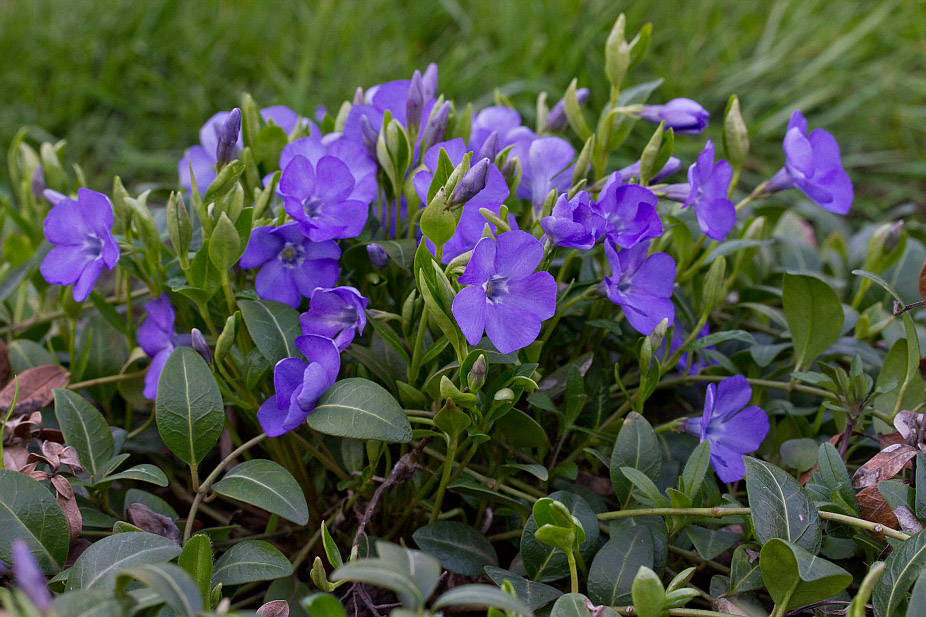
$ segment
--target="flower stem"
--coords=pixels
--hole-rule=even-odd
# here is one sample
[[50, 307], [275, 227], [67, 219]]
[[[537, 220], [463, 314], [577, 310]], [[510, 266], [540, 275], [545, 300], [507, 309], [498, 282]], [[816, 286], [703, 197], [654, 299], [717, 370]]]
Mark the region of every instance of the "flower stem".
[[433, 507], [430, 516], [429, 523], [436, 523], [441, 507], [443, 498], [453, 470], [453, 463], [456, 455], [458, 443], [458, 438], [455, 434], [450, 436], [450, 438], [447, 449], [447, 454], [445, 459], [439, 484], [434, 499]]

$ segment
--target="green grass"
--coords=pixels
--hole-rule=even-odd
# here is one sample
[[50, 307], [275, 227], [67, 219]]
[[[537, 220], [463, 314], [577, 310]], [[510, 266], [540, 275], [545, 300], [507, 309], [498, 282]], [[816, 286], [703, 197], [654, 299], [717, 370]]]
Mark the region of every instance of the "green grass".
[[[403, 77], [430, 61], [439, 62], [441, 91], [458, 100], [490, 105], [496, 86], [513, 99], [527, 118], [531, 116], [537, 93], [544, 89], [557, 98], [573, 76], [592, 89], [591, 107], [598, 109], [608, 94], [603, 75], [603, 44], [613, 19], [623, 9], [632, 32], [648, 21], [654, 23], [653, 44], [645, 61], [631, 72], [630, 83], [666, 77], [653, 101], [688, 95], [711, 110], [714, 121], [706, 136], [719, 140], [720, 116], [729, 93], [739, 94], [751, 130], [756, 174], [768, 173], [781, 164], [780, 140], [791, 109], [801, 107], [813, 126], [825, 127], [836, 135], [859, 190], [858, 208], [873, 213], [916, 198], [926, 186], [924, 80], [926, 4], [920, 0], [885, 0], [879, 3], [826, 0], [802, 0], [750, 3], [731, 0], [616, 2], [612, 0], [511, 2], [494, 0], [265, 2], [249, 0], [235, 2], [10, 0], [0, 3], [0, 83], [0, 142], [6, 145], [20, 125], [36, 126], [35, 138], [66, 138], [70, 158], [85, 168], [92, 186], [105, 189], [115, 173], [133, 183], [174, 181], [176, 161], [184, 147], [196, 142], [199, 127], [215, 110], [231, 108], [247, 90], [263, 105], [283, 103], [309, 115], [318, 103], [334, 109], [358, 87]], [[703, 145], [703, 138], [678, 139], [680, 152], [688, 158]], [[641, 126], [628, 145], [640, 146], [648, 136]]]

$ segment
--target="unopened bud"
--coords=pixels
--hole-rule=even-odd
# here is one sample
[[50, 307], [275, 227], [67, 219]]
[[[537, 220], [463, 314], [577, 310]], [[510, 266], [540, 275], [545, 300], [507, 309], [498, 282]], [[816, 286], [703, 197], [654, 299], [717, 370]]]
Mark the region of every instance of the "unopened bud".
[[363, 144], [370, 155], [375, 157], [376, 153], [376, 145], [379, 134], [379, 130], [373, 127], [369, 119], [366, 115], [361, 115], [360, 120], [360, 127]]
[[241, 129], [241, 110], [235, 107], [229, 114], [218, 134], [218, 142], [216, 150], [216, 154], [217, 168], [221, 169], [235, 157], [238, 137]]
[[[568, 121], [565, 108], [565, 99], [560, 99], [548, 114], [545, 120], [545, 130], [552, 132], [560, 132], [566, 128]], [[575, 94], [580, 107], [584, 105], [589, 96], [589, 88], [578, 88]]]
[[444, 102], [438, 109], [433, 112], [429, 121], [422, 135], [421, 142], [421, 151], [424, 152], [433, 145], [443, 140], [446, 131], [450, 110], [450, 102]]
[[41, 193], [53, 206], [57, 205], [59, 202], [67, 198], [67, 196], [59, 192], [55, 191], [51, 189], [46, 189]]
[[884, 248], [885, 252], [891, 252], [896, 247], [901, 235], [903, 228], [904, 220], [899, 220], [892, 224], [885, 239]]
[[212, 364], [212, 353], [201, 331], [194, 327], [191, 332], [191, 338], [192, 340], [191, 345], [194, 350], [201, 355], [208, 364]]
[[484, 189], [487, 183], [490, 166], [490, 162], [488, 158], [484, 158], [468, 170], [461, 180], [454, 189], [451, 196], [451, 205], [461, 205], [466, 203]]
[[515, 190], [519, 184], [522, 176], [522, 167], [518, 157], [509, 158], [501, 169], [502, 174], [509, 188], [510, 193], [514, 194]]
[[406, 117], [406, 125], [410, 131], [417, 133], [420, 126], [424, 104], [424, 97], [421, 73], [416, 69], [411, 79], [407, 96]]
[[706, 313], [711, 311], [715, 308], [722, 302], [724, 293], [726, 269], [726, 261], [724, 257], [720, 256], [715, 259], [711, 264], [704, 281], [704, 285], [702, 293], [702, 310]]
[[499, 137], [497, 131], [492, 131], [488, 137], [485, 140], [480, 148], [477, 158], [481, 159], [486, 158], [494, 160], [498, 152]]
[[35, 169], [34, 169], [31, 181], [31, 188], [32, 194], [36, 201], [41, 201], [44, 191], [46, 187], [43, 169], [41, 165], [36, 165]]
[[18, 586], [41, 613], [46, 613], [50, 611], [52, 606], [52, 597], [47, 585], [46, 579], [39, 567], [28, 545], [23, 540], [14, 540], [11, 547], [12, 557], [13, 562], [12, 566], [14, 577]]
[[471, 391], [479, 391], [485, 382], [487, 371], [486, 357], [484, 354], [480, 354], [473, 364], [467, 378], [468, 383]]
[[363, 88], [358, 86], [354, 94], [352, 101], [352, 105], [358, 105], [364, 103], [364, 93]]
[[436, 97], [437, 93], [438, 69], [436, 63], [431, 62], [427, 67], [422, 78], [422, 88], [425, 99], [428, 99]]
[[375, 268], [384, 268], [388, 263], [388, 255], [382, 246], [376, 243], [371, 243], [366, 245], [366, 249], [370, 260]]

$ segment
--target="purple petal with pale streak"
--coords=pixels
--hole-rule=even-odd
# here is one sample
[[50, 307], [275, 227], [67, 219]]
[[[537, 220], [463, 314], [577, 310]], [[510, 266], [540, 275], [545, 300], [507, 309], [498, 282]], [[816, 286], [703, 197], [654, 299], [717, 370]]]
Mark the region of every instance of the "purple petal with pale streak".
[[255, 289], [260, 297], [285, 303], [294, 308], [298, 307], [300, 297], [291, 271], [278, 259], [273, 259], [266, 263], [258, 273], [255, 282]]
[[328, 204], [333, 204], [345, 200], [350, 194], [354, 185], [354, 180], [349, 168], [344, 162], [334, 156], [324, 156], [318, 162], [315, 169], [316, 185], [315, 195]]
[[76, 201], [65, 198], [52, 208], [45, 217], [43, 225], [45, 238], [52, 244], [65, 245], [82, 245], [87, 236], [91, 233], [91, 227], [81, 215], [81, 209]]
[[103, 263], [101, 258], [96, 258], [89, 262], [83, 270], [74, 285], [73, 292], [73, 297], [76, 302], [82, 302], [87, 299], [103, 268]]
[[284, 241], [272, 234], [273, 228], [269, 226], [263, 226], [253, 229], [246, 249], [242, 255], [239, 262], [240, 267], [244, 269], [251, 269], [259, 267], [265, 263], [278, 256], [284, 245]]

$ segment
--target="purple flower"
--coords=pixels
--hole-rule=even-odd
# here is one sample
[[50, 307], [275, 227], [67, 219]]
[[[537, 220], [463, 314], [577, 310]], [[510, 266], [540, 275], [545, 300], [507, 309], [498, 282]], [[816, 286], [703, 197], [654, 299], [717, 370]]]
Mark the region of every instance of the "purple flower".
[[686, 419], [684, 427], [686, 431], [700, 437], [701, 442], [710, 441], [711, 463], [722, 482], [733, 482], [741, 479], [745, 473], [743, 455], [756, 451], [769, 431], [769, 420], [766, 412], [756, 406], [748, 406], [752, 395], [752, 390], [745, 377], [738, 375], [723, 380], [718, 384], [708, 384], [703, 417]]
[[543, 257], [543, 245], [526, 231], [514, 230], [500, 234], [497, 239], [485, 238], [479, 241], [465, 270], [458, 280], [461, 285], [467, 285], [454, 298], [452, 312], [468, 342], [474, 346], [480, 341], [484, 331], [499, 353], [509, 353], [530, 345], [539, 334], [542, 321], [554, 316], [556, 301], [556, 283], [548, 271], [534, 272]]
[[278, 436], [299, 427], [313, 410], [316, 402], [320, 397], [335, 381], [340, 369], [340, 357], [338, 349], [332, 339], [312, 334], [296, 337], [295, 344], [297, 349], [305, 355], [308, 363], [296, 358], [281, 359], [274, 367], [274, 387], [275, 393], [262, 404], [257, 415], [261, 427], [268, 436]]
[[[655, 175], [651, 179], [649, 184], [653, 184], [668, 176], [673, 174], [681, 169], [681, 160], [671, 155], [668, 160], [661, 170]], [[617, 171], [617, 173], [624, 184], [633, 178], [639, 178], [641, 171], [641, 163], [639, 160], [634, 163]]]
[[674, 306], [671, 299], [676, 271], [676, 263], [667, 253], [656, 253], [646, 258], [649, 246], [648, 242], [638, 244], [631, 248], [616, 251], [610, 242], [605, 242], [605, 252], [612, 271], [611, 277], [605, 277], [604, 285], [608, 298], [614, 303], [621, 306], [628, 321], [632, 327], [642, 334], [648, 335], [664, 319], [668, 319], [668, 325], [672, 325], [674, 318]]
[[634, 184], [622, 185], [620, 172], [613, 172], [601, 190], [595, 209], [607, 222], [603, 232], [611, 242], [623, 248], [630, 248], [643, 241], [663, 235], [663, 227], [655, 207], [658, 201], [656, 195], [647, 188]]
[[[685, 352], [679, 358], [676, 364], [676, 368], [680, 371], [689, 375], [694, 375], [711, 365], [716, 365], [716, 362], [712, 361], [708, 362], [697, 357], [690, 352]], [[671, 341], [667, 354], [664, 354], [665, 358], [673, 354], [681, 347], [688, 335], [688, 333], [677, 323], [673, 329]], [[706, 323], [699, 332], [697, 336], [698, 339], [706, 337], [710, 334], [709, 328]], [[665, 340], [660, 348], [665, 350]], [[713, 345], [705, 348], [708, 349], [714, 349]], [[689, 368], [689, 356], [691, 359], [691, 364]]]
[[558, 192], [565, 192], [570, 186], [575, 152], [571, 145], [564, 139], [557, 137], [545, 137], [527, 141], [517, 141], [508, 158], [517, 157], [521, 163], [523, 173], [517, 193], [520, 198], [531, 199], [534, 209], [539, 209], [550, 191], [554, 189]]
[[371, 243], [366, 245], [366, 249], [370, 260], [374, 267], [379, 268], [385, 267], [388, 263], [388, 255], [383, 247], [377, 243]]
[[552, 210], [552, 215], [543, 217], [540, 222], [541, 227], [552, 243], [558, 246], [583, 250], [592, 248], [605, 229], [607, 224], [603, 216], [595, 211], [595, 204], [591, 200], [587, 192], [581, 190], [569, 201], [565, 193], [559, 197]]
[[334, 241], [314, 242], [306, 238], [300, 233], [297, 223], [288, 223], [275, 228], [270, 226], [258, 227], [253, 230], [247, 247], [239, 262], [240, 267], [247, 269], [260, 268], [255, 284], [258, 295], [262, 298], [279, 301], [296, 308], [301, 296], [310, 297], [317, 287], [333, 287], [337, 281], [340, 250]]
[[478, 154], [479, 158], [487, 157], [493, 160], [499, 151], [519, 141], [530, 141], [537, 138], [534, 132], [521, 124], [521, 117], [517, 111], [505, 106], [491, 106], [484, 109], [474, 116], [471, 127], [470, 149]]
[[[279, 189], [284, 198], [284, 209], [299, 225], [299, 230], [308, 238], [317, 242], [338, 238], [352, 238], [360, 234], [367, 220], [369, 204], [376, 193], [375, 166], [361, 153], [358, 145], [339, 140], [327, 147], [317, 138], [309, 137], [290, 144], [281, 155], [282, 174]], [[356, 158], [350, 157], [353, 148]]]
[[[179, 184], [189, 193], [192, 189], [190, 171], [191, 163], [198, 190], [203, 195], [216, 176], [217, 150], [224, 125], [232, 112], [223, 111], [215, 114], [204, 124], [200, 131], [200, 145], [189, 147], [178, 164]], [[260, 113], [263, 120], [267, 123], [273, 122], [288, 134], [295, 129], [299, 117], [297, 113], [284, 105], [263, 108]], [[243, 142], [239, 131], [234, 145], [227, 150], [229, 160], [235, 158], [243, 148]], [[311, 120], [303, 119], [303, 124], [309, 127], [313, 135], [321, 134], [318, 128]]]
[[693, 207], [700, 228], [705, 235], [716, 241], [723, 240], [736, 223], [736, 209], [734, 203], [727, 197], [733, 171], [729, 162], [723, 159], [714, 164], [714, 147], [710, 139], [694, 165], [690, 166], [688, 173], [690, 192], [682, 208]]
[[316, 288], [311, 296], [309, 311], [301, 315], [300, 322], [303, 334], [317, 335], [332, 339], [340, 351], [344, 351], [350, 344], [356, 335], [361, 334], [366, 324], [366, 315], [365, 311], [368, 301], [355, 287], [342, 286], [330, 289]]
[[218, 142], [216, 150], [216, 165], [219, 170], [234, 158], [237, 148], [237, 144], [241, 129], [241, 113], [239, 108], [234, 108], [225, 119], [222, 126], [218, 133]]
[[48, 588], [46, 579], [27, 544], [22, 540], [13, 540], [11, 547], [13, 574], [17, 584], [22, 591], [42, 614], [49, 612], [52, 606], [52, 596]]
[[89, 295], [103, 269], [112, 270], [119, 259], [119, 249], [111, 232], [113, 221], [112, 205], [106, 195], [84, 188], [79, 188], [77, 200], [64, 197], [55, 204], [44, 219], [44, 236], [50, 243], [56, 245], [45, 257], [40, 267], [41, 274], [48, 283], [58, 285], [74, 285], [72, 293], [75, 302], [83, 302]]
[[808, 197], [826, 210], [839, 214], [848, 214], [853, 200], [853, 186], [848, 174], [843, 170], [839, 146], [834, 137], [828, 132], [822, 129], [816, 129], [807, 135], [807, 122], [799, 110], [795, 110], [790, 119], [783, 146], [786, 157], [785, 166], [768, 182], [766, 193], [796, 187]]
[[665, 129], [672, 128], [676, 134], [700, 134], [708, 124], [709, 113], [699, 104], [691, 99], [683, 98], [676, 98], [662, 105], [644, 105], [640, 113], [640, 118], [654, 124], [665, 122]]
[[[565, 99], [560, 99], [550, 111], [546, 119], [545, 128], [550, 131], [557, 132], [564, 130], [567, 125], [568, 121], [565, 111]], [[577, 101], [580, 107], [584, 105], [589, 96], [589, 90], [586, 88], [580, 88], [575, 91]]]
[[145, 384], [143, 395], [147, 398], [152, 400], [156, 398], [159, 377], [166, 361], [175, 348], [174, 332], [175, 312], [166, 294], [145, 304], [145, 317], [138, 330], [137, 335], [138, 344], [148, 356], [152, 359], [145, 377]]
[[364, 96], [364, 103], [352, 105], [345, 122], [343, 135], [345, 139], [362, 144], [361, 118], [365, 117], [378, 134], [381, 129], [385, 112], [389, 111], [392, 118], [397, 120], [404, 126], [408, 126], [408, 110], [413, 109], [413, 120], [417, 122], [417, 133], [420, 137], [429, 118], [434, 104], [437, 88], [437, 66], [431, 63], [419, 80], [420, 88], [412, 89], [412, 80], [399, 80], [388, 82], [368, 88]]
[[[474, 248], [481, 239], [483, 230], [487, 222], [480, 212], [480, 208], [486, 208], [499, 216], [502, 205], [509, 194], [508, 187], [501, 173], [494, 165], [489, 164], [485, 187], [468, 200], [464, 205], [453, 236], [444, 246], [442, 256], [443, 263], [448, 263], [454, 258]], [[457, 165], [461, 162], [467, 150], [461, 137], [450, 141], [436, 144], [427, 150], [423, 158], [425, 168], [414, 175], [413, 182], [417, 194], [424, 205], [427, 200], [427, 195], [433, 176], [433, 170], [437, 169], [441, 148], [445, 150], [452, 164]], [[514, 228], [516, 224], [513, 216], [509, 216], [509, 221]]]

